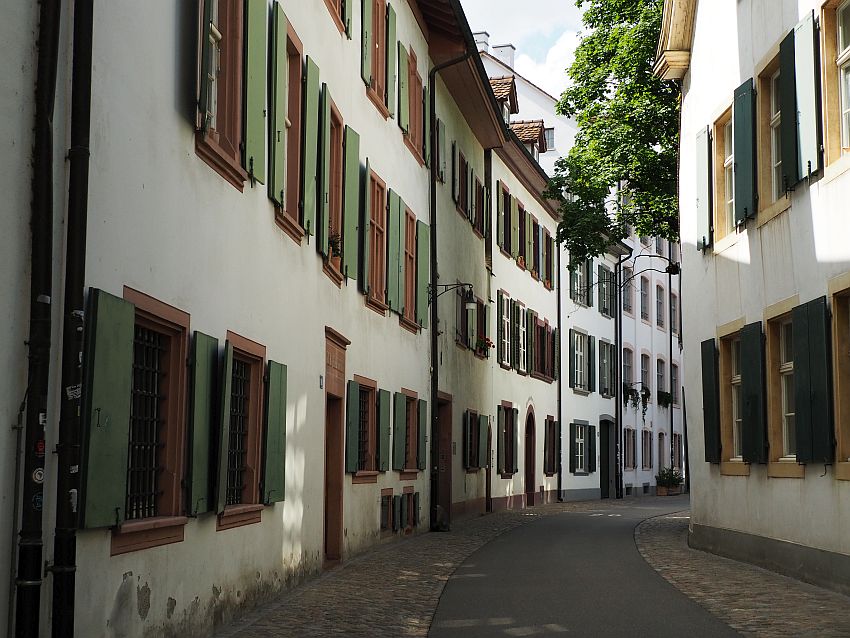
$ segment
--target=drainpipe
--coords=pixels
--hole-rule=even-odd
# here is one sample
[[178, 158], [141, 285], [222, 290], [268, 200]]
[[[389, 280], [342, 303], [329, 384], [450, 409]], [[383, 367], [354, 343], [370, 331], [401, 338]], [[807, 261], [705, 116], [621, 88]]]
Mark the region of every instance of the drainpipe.
[[[557, 406], [559, 430], [558, 455], [558, 475], [557, 480], [558, 502], [564, 501], [563, 488], [562, 455], [563, 433], [562, 390], [562, 376], [560, 368], [558, 371], [557, 392]], [[561, 280], [561, 251], [556, 241], [556, 269], [558, 281], [557, 288], [557, 310], [558, 342], [556, 346], [559, 350], [558, 362], [561, 363], [562, 359], [560, 355], [562, 339], [563, 339], [562, 319]]]
[[85, 270], [89, 171], [89, 142], [91, 119], [93, 0], [74, 0], [71, 129], [67, 234], [65, 264], [64, 314], [62, 352], [61, 406], [57, 469], [56, 524], [54, 542], [52, 617], [52, 637], [73, 636], [75, 593], [77, 507], [79, 490], [81, 425], [80, 408], [82, 369]]
[[623, 309], [622, 304], [623, 288], [622, 271], [623, 263], [632, 257], [633, 249], [629, 245], [627, 253], [619, 258], [615, 267], [615, 277], [617, 289], [617, 311], [615, 315], [615, 350], [617, 377], [617, 387], [615, 408], [616, 430], [615, 479], [615, 496], [618, 500], [623, 498], [622, 436], [623, 432], [622, 422], [624, 402], [624, 384], [622, 374], [622, 358], [623, 320], [622, 315]]
[[[672, 298], [672, 277], [671, 268], [668, 267], [668, 284], [667, 288], [668, 292], [668, 317], [669, 327], [668, 331], [669, 341], [669, 376], [671, 382], [672, 380], [673, 352], [673, 324], [672, 305], [670, 301]], [[674, 409], [672, 402], [668, 409], [669, 415], [670, 440], [671, 450], [671, 468], [673, 467], [674, 451], [673, 437], [674, 425]], [[668, 241], [668, 264], [672, 267], [672, 242]], [[669, 387], [672, 393], [672, 382]]]
[[[42, 0], [39, 17], [38, 58], [35, 94], [35, 107], [31, 213], [31, 258], [28, 374], [25, 425], [23, 434], [24, 446], [20, 529], [19, 533], [16, 590], [15, 636], [35, 636], [39, 634], [42, 572], [42, 522], [44, 466], [52, 322], [53, 196], [53, 118], [57, 79], [59, 35], [61, 4], [59, 0]], [[18, 429], [16, 458], [19, 453], [21, 435]], [[12, 518], [17, 520], [17, 507]]]
[[445, 514], [445, 520], [441, 523], [437, 508], [440, 484], [440, 428], [438, 404], [439, 370], [437, 287], [439, 280], [437, 269], [437, 156], [438, 144], [436, 109], [436, 74], [447, 68], [465, 61], [473, 54], [469, 47], [463, 55], [430, 68], [428, 79], [429, 91], [430, 131], [431, 148], [429, 217], [430, 227], [430, 277], [429, 288], [431, 383], [430, 391], [431, 409], [431, 444], [430, 527], [431, 531], [450, 531], [451, 504]]

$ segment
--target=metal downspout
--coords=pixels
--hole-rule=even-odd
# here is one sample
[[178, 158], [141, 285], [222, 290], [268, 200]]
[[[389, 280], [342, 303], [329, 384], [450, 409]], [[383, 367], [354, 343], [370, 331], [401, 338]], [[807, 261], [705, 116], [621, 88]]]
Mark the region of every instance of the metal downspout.
[[557, 313], [558, 335], [558, 342], [556, 346], [559, 350], [558, 362], [559, 364], [557, 387], [557, 404], [559, 433], [558, 450], [558, 476], [557, 480], [558, 502], [564, 501], [563, 488], [563, 466], [562, 462], [563, 440], [562, 385], [561, 360], [562, 362], [561, 349], [561, 345], [563, 338], [562, 320], [561, 279], [561, 251], [556, 241], [556, 264], [558, 281], [557, 288]]
[[76, 530], [78, 526], [78, 498], [80, 486], [81, 416], [82, 359], [84, 327], [84, 300], [91, 115], [93, 11], [93, 0], [74, 0], [71, 123], [71, 147], [69, 151], [69, 182], [62, 352], [61, 408], [57, 468], [56, 523], [54, 541], [52, 620], [52, 636], [57, 637], [74, 636], [76, 549]]
[[617, 364], [617, 379], [618, 385], [615, 395], [617, 399], [615, 406], [616, 429], [615, 480], [615, 495], [618, 500], [623, 498], [622, 436], [623, 430], [622, 424], [625, 393], [622, 368], [623, 310], [623, 286], [626, 282], [622, 282], [622, 267], [624, 262], [632, 257], [633, 249], [629, 245], [627, 253], [618, 259], [615, 269], [615, 278], [617, 282], [617, 307], [615, 327], [615, 353]]
[[[22, 479], [21, 512], [17, 564], [15, 626], [15, 636], [35, 636], [39, 634], [41, 596], [43, 541], [43, 500], [44, 466], [52, 323], [53, 229], [53, 120], [57, 78], [61, 4], [59, 0], [42, 0], [39, 17], [38, 56], [35, 103], [33, 162], [32, 166], [30, 312], [28, 347], [29, 351], [26, 411], [24, 430], [23, 478], [16, 477], [16, 485]], [[20, 430], [16, 452], [20, 455]], [[17, 520], [17, 508], [12, 519]]]

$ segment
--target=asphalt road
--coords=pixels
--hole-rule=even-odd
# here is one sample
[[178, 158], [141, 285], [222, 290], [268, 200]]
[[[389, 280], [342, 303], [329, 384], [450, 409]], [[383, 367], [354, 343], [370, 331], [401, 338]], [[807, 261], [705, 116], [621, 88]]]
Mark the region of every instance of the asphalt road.
[[502, 535], [470, 556], [450, 579], [441, 597], [429, 634], [429, 638], [459, 638], [515, 636], [643, 636], [660, 637], [703, 636], [716, 638], [739, 634], [673, 587], [652, 569], [639, 554], [632, 537], [635, 526], [644, 519], [689, 508], [685, 496], [666, 499], [647, 499], [630, 506], [606, 506], [603, 500], [596, 511], [569, 513], [544, 517]]

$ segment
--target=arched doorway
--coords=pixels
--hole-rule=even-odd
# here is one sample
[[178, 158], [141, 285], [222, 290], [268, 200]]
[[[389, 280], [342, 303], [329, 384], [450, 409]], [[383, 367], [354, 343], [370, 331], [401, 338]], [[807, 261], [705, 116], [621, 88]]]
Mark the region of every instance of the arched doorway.
[[526, 506], [531, 506], [535, 504], [535, 453], [536, 449], [535, 440], [535, 426], [533, 413], [529, 412], [526, 423], [525, 440], [525, 488]]

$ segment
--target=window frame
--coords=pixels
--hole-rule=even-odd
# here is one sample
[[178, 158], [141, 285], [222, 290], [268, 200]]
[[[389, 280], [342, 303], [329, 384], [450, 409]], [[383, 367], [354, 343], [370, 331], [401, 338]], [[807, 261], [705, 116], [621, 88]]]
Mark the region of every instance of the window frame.
[[665, 330], [665, 323], [666, 325], [665, 315], [666, 305], [665, 290], [662, 284], [656, 284], [656, 327], [661, 330]]
[[353, 478], [376, 475], [379, 471], [377, 459], [378, 434], [377, 429], [377, 400], [378, 390], [376, 381], [354, 374], [354, 380], [359, 384], [358, 410], [361, 410], [361, 403], [364, 391], [367, 395], [367, 410], [365, 428], [362, 419], [362, 413], [358, 412], [358, 424], [361, 446], [358, 450], [358, 468]]
[[641, 276], [640, 281], [640, 308], [641, 320], [646, 323], [650, 323], [649, 302], [649, 279], [645, 276]]
[[424, 166], [425, 162], [424, 155], [424, 137], [428, 132], [424, 131], [424, 85], [421, 76], [418, 71], [417, 57], [411, 46], [408, 52], [408, 67], [406, 71], [408, 78], [408, 84], [409, 126], [407, 132], [403, 132], [403, 138], [406, 145], [420, 165]]
[[510, 366], [510, 361], [512, 344], [511, 325], [511, 315], [510, 311], [512, 298], [504, 291], [502, 291], [502, 308], [500, 308], [499, 318], [502, 328], [502, 339], [499, 345], [499, 363], [505, 366]]
[[635, 470], [637, 465], [636, 460], [636, 428], [626, 427], [623, 429], [624, 445], [624, 456], [623, 460], [624, 464], [624, 470]]
[[633, 369], [634, 371], [634, 350], [630, 347], [623, 347], [623, 380], [624, 386], [631, 388], [634, 382]]
[[418, 332], [419, 328], [415, 318], [416, 296], [417, 270], [416, 229], [416, 217], [410, 209], [405, 207], [404, 217], [405, 223], [404, 268], [404, 275], [405, 281], [403, 313], [400, 319], [405, 326]]
[[742, 418], [740, 353], [741, 337], [740, 329], [720, 337], [719, 367], [720, 391], [720, 429], [722, 454], [721, 463], [721, 474], [749, 474], [749, 465], [743, 462], [742, 453]]
[[641, 369], [640, 367], [641, 377], [641, 390], [645, 389], [649, 391], [649, 400], [651, 403], [652, 388], [649, 368], [651, 356], [647, 350], [641, 353], [640, 359]]
[[589, 392], [589, 375], [588, 371], [589, 361], [588, 343], [589, 339], [589, 335], [576, 329], [573, 330], [574, 340], [574, 358], [573, 362], [574, 372], [574, 388], [585, 392]]
[[388, 307], [386, 303], [387, 215], [387, 204], [388, 190], [386, 184], [377, 174], [374, 170], [370, 169], [369, 187], [371, 191], [370, 196], [370, 228], [369, 291], [366, 297], [366, 303], [381, 314], [385, 314]]
[[[387, 96], [387, 4], [386, 0], [362, 0], [372, 2], [372, 28], [373, 40], [375, 48], [372, 52], [371, 59], [371, 82], [366, 88], [367, 95], [385, 120], [390, 117], [389, 108], [389, 98], [394, 100], [395, 96]], [[391, 44], [396, 47], [396, 42]]]
[[342, 3], [351, 0], [325, 0], [325, 4], [331, 16], [332, 20], [342, 36], [346, 35], [346, 26], [343, 21], [342, 17]]
[[546, 143], [547, 152], [555, 150], [555, 131], [554, 127], [544, 127], [544, 136]]
[[622, 272], [623, 282], [623, 312], [633, 317], [634, 277], [634, 268], [625, 265]]
[[785, 313], [768, 319], [766, 323], [766, 377], [768, 436], [770, 455], [768, 465], [768, 476], [792, 478], [803, 478], [805, 466], [797, 465], [796, 450], [796, 432], [794, 420], [795, 413], [787, 410], [789, 398], [792, 405], [795, 399], [793, 349], [793, 331], [791, 313]]
[[641, 466], [643, 470], [653, 470], [653, 457], [652, 453], [653, 449], [652, 444], [652, 430], [645, 428], [641, 430]]
[[519, 355], [518, 370], [521, 374], [526, 374], [530, 372], [527, 368], [526, 362], [527, 356], [527, 346], [528, 342], [527, 327], [527, 315], [528, 309], [523, 305], [519, 305], [519, 319], [518, 334], [519, 338], [518, 351]]
[[670, 370], [670, 393], [672, 397], [672, 404], [677, 407], [679, 403], [679, 365], [675, 363], [671, 363]]
[[[835, 415], [836, 452], [836, 478], [842, 480], [850, 480], [850, 391], [850, 320], [850, 288], [845, 288], [832, 293], [832, 332], [833, 346], [832, 350], [834, 386], [833, 390]], [[850, 274], [843, 275], [843, 286], [850, 284]]]
[[587, 425], [578, 423], [575, 423], [575, 440], [574, 444], [575, 456], [574, 460], [575, 466], [574, 474], [586, 474], [588, 470], [585, 465], [585, 446], [587, 442]]
[[[336, 105], [331, 101], [330, 110], [330, 169], [329, 174], [330, 180], [328, 210], [328, 232], [329, 238], [338, 235], [338, 245], [340, 249], [344, 244], [343, 202], [344, 198], [343, 166], [344, 162], [344, 121]], [[329, 248], [324, 270], [339, 286], [342, 282], [343, 276], [341, 272], [341, 254], [335, 257]]]
[[735, 230], [734, 215], [734, 151], [732, 143], [734, 136], [732, 110], [731, 104], [728, 109], [715, 121], [713, 129], [714, 157], [714, 171], [713, 182], [715, 207], [713, 211], [715, 242], [730, 234]]
[[678, 297], [676, 293], [670, 292], [670, 307], [671, 322], [670, 329], [674, 335], [679, 335], [679, 320]]
[[403, 391], [405, 398], [405, 416], [406, 436], [405, 459], [405, 473], [418, 473], [418, 452], [419, 434], [418, 411], [418, 394], [407, 391]]

